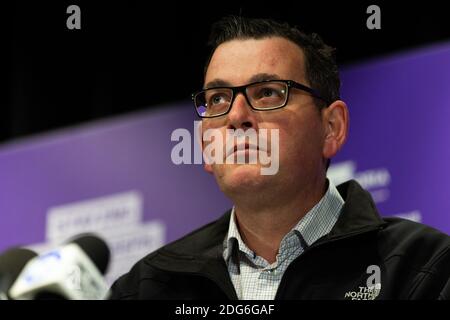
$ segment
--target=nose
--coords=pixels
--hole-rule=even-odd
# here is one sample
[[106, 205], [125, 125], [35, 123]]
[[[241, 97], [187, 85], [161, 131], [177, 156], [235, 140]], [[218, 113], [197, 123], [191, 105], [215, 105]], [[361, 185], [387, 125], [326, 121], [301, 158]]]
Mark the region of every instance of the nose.
[[234, 101], [228, 114], [228, 129], [241, 129], [245, 130], [250, 128], [257, 129], [257, 125], [255, 113], [248, 104], [246, 98], [242, 93], [238, 93], [234, 100]]

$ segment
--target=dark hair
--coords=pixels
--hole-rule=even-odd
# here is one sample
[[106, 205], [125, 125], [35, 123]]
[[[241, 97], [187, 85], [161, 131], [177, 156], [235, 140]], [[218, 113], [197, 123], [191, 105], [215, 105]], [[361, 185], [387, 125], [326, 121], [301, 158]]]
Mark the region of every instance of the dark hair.
[[[213, 54], [217, 47], [221, 44], [228, 41], [236, 39], [259, 39], [276, 36], [282, 37], [295, 43], [303, 50], [305, 58], [305, 75], [311, 87], [318, 91], [323, 98], [329, 103], [338, 100], [340, 96], [340, 83], [337, 65], [335, 59], [334, 53], [335, 49], [325, 44], [320, 37], [320, 36], [314, 33], [309, 35], [302, 32], [296, 27], [292, 27], [286, 23], [282, 23], [269, 19], [246, 18], [241, 16], [227, 16], [213, 24], [208, 44], [211, 50], [206, 62], [205, 69], [205, 75]], [[323, 107], [323, 100], [315, 99], [318, 106]]]

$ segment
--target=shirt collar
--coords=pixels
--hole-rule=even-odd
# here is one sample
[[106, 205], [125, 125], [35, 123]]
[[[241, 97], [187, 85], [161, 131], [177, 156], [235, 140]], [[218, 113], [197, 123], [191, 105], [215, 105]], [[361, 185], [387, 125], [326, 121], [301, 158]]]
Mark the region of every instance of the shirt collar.
[[[297, 224], [283, 239], [283, 240], [293, 232], [303, 238], [307, 246], [309, 246], [323, 236], [330, 232], [337, 220], [344, 204], [344, 201], [333, 182], [328, 179], [328, 189], [322, 198]], [[246, 246], [241, 237], [235, 221], [235, 208], [233, 207], [230, 218], [228, 232], [223, 244], [224, 250], [223, 254], [225, 261], [228, 261], [234, 250], [238, 249], [249, 255], [254, 253]]]
[[224, 242], [224, 257], [227, 262], [234, 250], [238, 249], [243, 252], [249, 255], [254, 254], [246, 245], [242, 239], [239, 232], [235, 219], [235, 207], [233, 206], [231, 213], [228, 232]]

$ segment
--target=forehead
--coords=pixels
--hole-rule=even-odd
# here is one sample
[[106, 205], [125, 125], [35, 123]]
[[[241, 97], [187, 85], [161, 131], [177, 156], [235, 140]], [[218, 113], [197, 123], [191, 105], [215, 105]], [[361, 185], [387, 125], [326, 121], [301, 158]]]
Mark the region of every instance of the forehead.
[[212, 57], [205, 76], [205, 85], [212, 81], [221, 80], [235, 86], [246, 84], [255, 74], [272, 74], [277, 76], [282, 79], [287, 79], [305, 82], [304, 63], [304, 55], [302, 49], [297, 45], [291, 41], [280, 37], [269, 37], [271, 38], [256, 39], [232, 40], [224, 43], [217, 47]]

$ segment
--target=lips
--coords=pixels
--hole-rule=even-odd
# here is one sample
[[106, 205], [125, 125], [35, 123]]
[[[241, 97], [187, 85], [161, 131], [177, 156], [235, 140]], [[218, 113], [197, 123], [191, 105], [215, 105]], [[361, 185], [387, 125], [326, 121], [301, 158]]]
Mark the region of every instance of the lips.
[[239, 143], [229, 148], [226, 153], [226, 158], [235, 153], [238, 151], [246, 151], [244, 150], [259, 151], [259, 150], [266, 151], [258, 147], [257, 145], [249, 143]]

